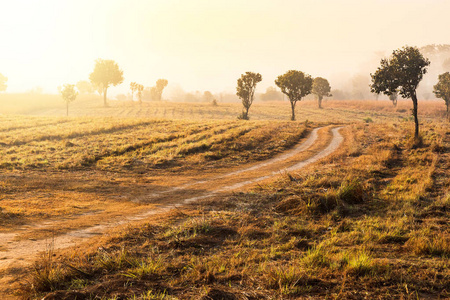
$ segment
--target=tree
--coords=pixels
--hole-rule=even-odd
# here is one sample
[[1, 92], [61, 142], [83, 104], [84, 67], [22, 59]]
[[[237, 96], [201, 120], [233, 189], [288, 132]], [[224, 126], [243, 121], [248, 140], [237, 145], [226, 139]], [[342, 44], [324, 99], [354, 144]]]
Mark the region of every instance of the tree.
[[371, 97], [370, 92], [370, 76], [369, 76], [365, 74], [355, 74], [351, 79], [351, 83], [352, 87], [351, 96], [352, 99], [360, 100], [364, 100]]
[[124, 78], [123, 77], [123, 71], [119, 69], [117, 63], [112, 60], [97, 59], [95, 64], [94, 71], [90, 74], [89, 78], [92, 84], [99, 88], [103, 96], [104, 102], [104, 106], [107, 106], [107, 90], [111, 84], [112, 85], [115, 86], [122, 83]]
[[450, 58], [448, 58], [442, 63], [442, 67], [444, 71], [450, 71]]
[[422, 55], [417, 47], [412, 47], [406, 46], [404, 47], [393, 51], [390, 59], [381, 59], [380, 66], [374, 74], [371, 74], [372, 80], [371, 91], [378, 94], [382, 93], [389, 96], [397, 92], [404, 98], [411, 98], [413, 103], [413, 109], [412, 111], [415, 123], [415, 131], [414, 136], [417, 140], [419, 136], [419, 123], [417, 113], [418, 109], [417, 88], [424, 75], [427, 71], [426, 67], [430, 64], [430, 61]]
[[391, 100], [395, 108], [397, 106], [397, 102], [398, 94], [399, 93], [395, 92], [390, 95], [389, 96], [389, 100]]
[[305, 96], [311, 93], [313, 80], [311, 76], [304, 73], [300, 71], [294, 70], [290, 70], [284, 74], [277, 77], [275, 84], [281, 89], [282, 93], [286, 94], [290, 101], [292, 113], [291, 120], [295, 122], [295, 108], [296, 102], [301, 100]]
[[162, 99], [162, 95], [164, 88], [168, 85], [168, 81], [165, 79], [158, 79], [155, 86], [151, 88], [151, 96], [152, 100], [156, 101], [160, 101]]
[[212, 93], [210, 91], [206, 91], [203, 93], [202, 100], [205, 102], [210, 102], [212, 101], [214, 97]]
[[283, 94], [274, 87], [270, 86], [266, 89], [266, 92], [261, 94], [259, 98], [263, 101], [282, 100], [283, 98]]
[[0, 92], [6, 91], [7, 87], [6, 81], [7, 83], [8, 79], [7, 77], [6, 77], [0, 73]]
[[134, 99], [134, 93], [137, 89], [137, 84], [136, 82], [132, 82], [130, 83], [131, 97], [132, 102]]
[[331, 88], [329, 83], [327, 79], [320, 77], [316, 77], [313, 81], [312, 89], [312, 93], [316, 95], [318, 98], [318, 107], [322, 109], [322, 101], [323, 97], [331, 97], [332, 95], [330, 94]]
[[76, 98], [78, 94], [78, 93], [75, 89], [75, 85], [71, 84], [65, 84], [61, 90], [61, 93], [63, 100], [66, 104], [66, 114], [68, 117], [69, 107], [69, 103], [73, 102]]
[[249, 72], [245, 72], [247, 73], [241, 75], [241, 76], [237, 81], [237, 90], [236, 95], [241, 98], [244, 109], [240, 118], [245, 119], [243, 120], [248, 120], [248, 112], [251, 105], [254, 99], [254, 95], [257, 83], [262, 80], [261, 74], [257, 73]]
[[89, 81], [85, 80], [81, 80], [76, 83], [76, 87], [79, 92], [79, 93], [84, 94], [92, 94], [95, 90], [91, 83]]
[[433, 92], [437, 98], [441, 98], [445, 101], [446, 107], [446, 111], [448, 120], [450, 121], [450, 75], [449, 71], [439, 75], [438, 80], [438, 82], [435, 86], [434, 84], [434, 88]]
[[144, 87], [143, 85], [139, 84], [136, 83], [136, 89], [138, 97], [139, 103], [141, 106], [142, 104], [142, 98]]

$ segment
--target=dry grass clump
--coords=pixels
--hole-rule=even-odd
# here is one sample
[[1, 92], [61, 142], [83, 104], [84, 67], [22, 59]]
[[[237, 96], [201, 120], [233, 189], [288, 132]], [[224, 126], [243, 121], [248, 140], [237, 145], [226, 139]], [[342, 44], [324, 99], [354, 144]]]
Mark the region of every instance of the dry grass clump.
[[428, 228], [423, 228], [423, 229], [410, 233], [411, 238], [408, 241], [405, 246], [417, 255], [424, 256], [436, 256], [446, 258], [450, 258], [450, 237], [448, 233], [440, 232], [434, 232]]

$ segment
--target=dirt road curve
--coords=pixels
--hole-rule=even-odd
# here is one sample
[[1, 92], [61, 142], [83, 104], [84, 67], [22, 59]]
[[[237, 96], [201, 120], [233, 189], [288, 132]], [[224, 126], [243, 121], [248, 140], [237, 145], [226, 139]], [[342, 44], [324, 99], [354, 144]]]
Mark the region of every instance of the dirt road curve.
[[[87, 239], [100, 235], [109, 229], [135, 221], [142, 220], [152, 215], [167, 211], [184, 204], [241, 188], [269, 178], [279, 174], [284, 171], [288, 172], [298, 170], [327, 156], [337, 149], [343, 140], [338, 128], [332, 128], [332, 140], [321, 151], [313, 151], [305, 158], [296, 160], [296, 156], [311, 149], [318, 141], [318, 133], [321, 128], [316, 128], [305, 141], [293, 149], [274, 158], [243, 169], [185, 184], [181, 186], [170, 188], [165, 191], [152, 194], [140, 199], [134, 199], [138, 202], [148, 201], [162, 197], [174, 199], [170, 203], [137, 215], [123, 217], [119, 220], [109, 220], [99, 225], [71, 232], [52, 238], [52, 249], [56, 250], [73, 246]], [[3, 279], [0, 280], [0, 285], [5, 284], [9, 276], [5, 269], [12, 269], [25, 266], [34, 261], [40, 252], [48, 250], [50, 240], [14, 240], [18, 233], [8, 233], [0, 235], [0, 258], [0, 269]], [[45, 227], [47, 224], [39, 224], [35, 226]]]

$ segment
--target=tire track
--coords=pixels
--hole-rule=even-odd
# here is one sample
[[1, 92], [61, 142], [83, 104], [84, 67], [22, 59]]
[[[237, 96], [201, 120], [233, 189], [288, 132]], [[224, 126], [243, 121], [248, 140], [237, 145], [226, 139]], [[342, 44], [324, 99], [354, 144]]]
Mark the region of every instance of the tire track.
[[[219, 187], [202, 195], [183, 199], [173, 204], [163, 206], [117, 220], [111, 220], [102, 224], [79, 230], [75, 230], [55, 237], [50, 240], [13, 240], [19, 233], [14, 233], [0, 234], [0, 246], [4, 251], [0, 253], [0, 269], [2, 276], [6, 268], [14, 269], [30, 265], [36, 258], [39, 253], [50, 249], [55, 250], [62, 249], [74, 246], [86, 240], [95, 236], [101, 235], [109, 229], [119, 226], [129, 224], [130, 222], [142, 220], [153, 215], [159, 214], [192, 202], [203, 199], [212, 197], [220, 193], [227, 192], [276, 176], [280, 172], [272, 172], [271, 174]], [[306, 141], [287, 153], [254, 166], [215, 177], [211, 180], [219, 178], [229, 177], [242, 173], [255, 170], [280, 161], [284, 160], [310, 148], [317, 141], [317, 131], [321, 128], [316, 128], [311, 134]], [[337, 149], [344, 139], [339, 132], [340, 127], [332, 129], [333, 138], [326, 148], [318, 152], [310, 158], [301, 161], [289, 167], [285, 168], [286, 171], [293, 171], [298, 170], [323, 158], [329, 155]], [[207, 181], [198, 181], [165, 191], [168, 193], [187, 188], [188, 187], [209, 182]], [[155, 197], [160, 194], [154, 194]]]

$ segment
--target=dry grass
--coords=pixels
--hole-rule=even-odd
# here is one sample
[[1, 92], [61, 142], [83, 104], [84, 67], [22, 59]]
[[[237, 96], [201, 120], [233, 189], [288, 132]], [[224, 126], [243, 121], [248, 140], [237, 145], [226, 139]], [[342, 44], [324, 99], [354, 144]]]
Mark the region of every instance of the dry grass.
[[[422, 144], [411, 144], [412, 123], [408, 111], [399, 111], [376, 102], [352, 102], [326, 101], [323, 110], [316, 109], [314, 101], [304, 101], [298, 108], [299, 122], [274, 121], [270, 118], [289, 120], [288, 103], [272, 103], [256, 105], [250, 111], [251, 122], [236, 121], [241, 106], [221, 103], [216, 109], [202, 104], [150, 103], [139, 108], [126, 103], [114, 103], [104, 111], [99, 106], [88, 113], [104, 117], [57, 118], [51, 117], [13, 118], [4, 116], [0, 125], [0, 133], [5, 141], [0, 147], [4, 159], [0, 181], [3, 230], [44, 218], [54, 219], [66, 215], [79, 219], [91, 217], [75, 215], [101, 210], [97, 218], [108, 218], [124, 212], [134, 213], [146, 206], [128, 201], [169, 186], [186, 182], [195, 177], [208, 176], [239, 165], [269, 158], [299, 142], [311, 128], [323, 124], [347, 124], [341, 133], [346, 137], [341, 148], [330, 156], [298, 172], [292, 172], [264, 182], [247, 191], [230, 193], [184, 206], [181, 210], [150, 218], [140, 224], [117, 229], [108, 235], [54, 257], [47, 257], [30, 272], [21, 289], [23, 295], [28, 298], [69, 299], [260, 299], [413, 299], [449, 297], [449, 206], [450, 134], [447, 123], [431, 121], [439, 116], [440, 104], [429, 104], [421, 117]], [[133, 117], [163, 116], [167, 119], [112, 119], [104, 116], [116, 114]], [[326, 146], [330, 135], [325, 135], [314, 147], [321, 149]], [[74, 107], [73, 114], [87, 115], [81, 108]], [[399, 101], [399, 110], [408, 109], [408, 103]], [[59, 110], [46, 110], [45, 114], [59, 115]], [[100, 219], [89, 219], [82, 224], [96, 223]], [[68, 229], [80, 226], [73, 223], [65, 223]], [[13, 130], [24, 133], [14, 138]], [[173, 181], [163, 183], [168, 175]]]
[[[300, 172], [294, 172], [244, 193], [236, 193], [184, 207], [183, 214], [172, 214], [154, 221], [120, 230], [105, 238], [82, 255], [61, 256], [58, 268], [70, 261], [82, 272], [64, 267], [64, 278], [54, 290], [61, 290], [50, 295], [80, 296], [93, 295], [106, 298], [145, 299], [151, 294], [162, 299], [278, 299], [303, 298], [326, 299], [400, 299], [445, 298], [450, 296], [446, 288], [450, 284], [448, 215], [449, 210], [448, 181], [450, 134], [445, 124], [424, 124], [423, 146], [411, 149], [408, 123], [370, 124], [361, 123], [347, 127], [342, 133], [347, 137], [343, 147], [331, 156]], [[28, 295], [40, 296], [42, 289], [30, 289]], [[434, 145], [437, 136], [441, 138], [438, 152]]]
[[[59, 233], [97, 223], [124, 214], [133, 214], [149, 208], [152, 203], [138, 203], [134, 201], [152, 193], [206, 176], [223, 172], [234, 166], [240, 166], [270, 158], [296, 144], [312, 129], [303, 123], [256, 121], [245, 122], [236, 120], [216, 121], [190, 121], [96, 118], [78, 118], [74, 119], [6, 117], [0, 117], [0, 138], [3, 142], [0, 146], [0, 169], [3, 173], [0, 178], [1, 224], [0, 231], [10, 230], [19, 226], [44, 220], [50, 220], [55, 224], [21, 233], [21, 238], [33, 238], [45, 236], [55, 231]], [[168, 181], [166, 176], [171, 176], [172, 180]], [[169, 199], [161, 199], [160, 204]]]

